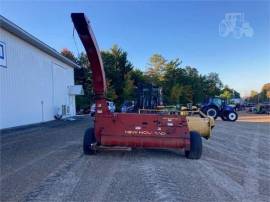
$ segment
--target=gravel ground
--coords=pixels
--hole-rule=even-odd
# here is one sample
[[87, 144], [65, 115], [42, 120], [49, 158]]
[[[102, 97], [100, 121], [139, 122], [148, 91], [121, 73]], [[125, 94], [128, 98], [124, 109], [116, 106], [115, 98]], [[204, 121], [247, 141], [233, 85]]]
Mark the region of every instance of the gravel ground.
[[57, 121], [29, 127], [1, 132], [1, 201], [98, 201], [253, 201], [270, 201], [270, 127], [268, 123], [229, 122], [217, 121], [212, 138], [204, 141], [203, 155], [200, 160], [187, 160], [182, 151], [168, 150], [156, 150], [134, 149], [130, 151], [101, 151], [95, 156], [83, 156], [82, 151], [82, 138], [83, 132], [91, 122], [89, 117], [82, 117], [75, 121]]

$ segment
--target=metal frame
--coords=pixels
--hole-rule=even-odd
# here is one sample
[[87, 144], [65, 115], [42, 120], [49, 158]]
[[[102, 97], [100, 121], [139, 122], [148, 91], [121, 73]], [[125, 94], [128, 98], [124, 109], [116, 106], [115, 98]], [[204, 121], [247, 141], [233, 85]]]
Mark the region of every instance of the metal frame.
[[85, 49], [89, 60], [91, 64], [91, 68], [93, 77], [93, 89], [95, 94], [96, 110], [96, 116], [94, 122], [94, 128], [97, 145], [108, 146], [121, 146], [136, 147], [159, 148], [183, 148], [188, 152], [190, 149], [190, 135], [186, 116], [172, 115], [126, 113], [111, 113], [108, 109], [105, 96], [106, 92], [105, 74], [102, 61], [97, 43], [88, 20], [83, 13], [72, 13], [71, 17], [78, 34]]

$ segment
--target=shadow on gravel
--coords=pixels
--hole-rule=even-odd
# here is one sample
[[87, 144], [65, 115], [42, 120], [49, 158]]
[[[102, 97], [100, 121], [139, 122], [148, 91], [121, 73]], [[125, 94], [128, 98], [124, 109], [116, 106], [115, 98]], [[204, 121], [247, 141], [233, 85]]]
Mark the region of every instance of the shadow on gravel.
[[17, 132], [21, 133], [28, 132], [29, 130], [33, 131], [42, 129], [57, 128], [63, 128], [70, 125], [76, 125], [81, 122], [86, 121], [84, 120], [89, 119], [89, 116], [87, 115], [85, 116], [80, 116], [72, 117], [76, 120], [71, 121], [67, 119], [55, 120], [50, 121], [42, 123], [38, 123], [20, 126], [4, 129], [0, 130], [0, 135], [1, 133], [2, 137], [5, 135], [12, 135], [17, 133]]
[[162, 149], [143, 149], [135, 148], [130, 151], [120, 151], [114, 150], [115, 151], [106, 150], [99, 150], [94, 156], [97, 158], [116, 158], [116, 159], [120, 158], [124, 156], [131, 159], [135, 157], [138, 159], [141, 158], [149, 157], [150, 156], [151, 158], [162, 159], [166, 158], [167, 159], [178, 159], [185, 158], [184, 152], [182, 150]]

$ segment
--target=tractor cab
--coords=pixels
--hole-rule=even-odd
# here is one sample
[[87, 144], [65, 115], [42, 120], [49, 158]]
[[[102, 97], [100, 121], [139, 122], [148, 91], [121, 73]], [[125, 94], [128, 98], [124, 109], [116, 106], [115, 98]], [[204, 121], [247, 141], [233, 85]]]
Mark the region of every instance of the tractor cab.
[[225, 100], [218, 97], [213, 97], [215, 98], [211, 98], [210, 97], [209, 102], [215, 104], [218, 108], [222, 109], [220, 108], [224, 108], [223, 107], [226, 103], [226, 101]]

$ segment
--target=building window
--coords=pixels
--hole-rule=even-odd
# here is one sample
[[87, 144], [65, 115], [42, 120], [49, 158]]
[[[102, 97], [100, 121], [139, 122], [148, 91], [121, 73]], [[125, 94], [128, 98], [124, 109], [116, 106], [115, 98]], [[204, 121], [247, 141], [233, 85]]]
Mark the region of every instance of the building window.
[[6, 44], [5, 43], [0, 41], [0, 66], [5, 67], [7, 67], [6, 60]]
[[0, 45], [0, 58], [3, 59], [4, 59], [4, 47], [1, 43]]

